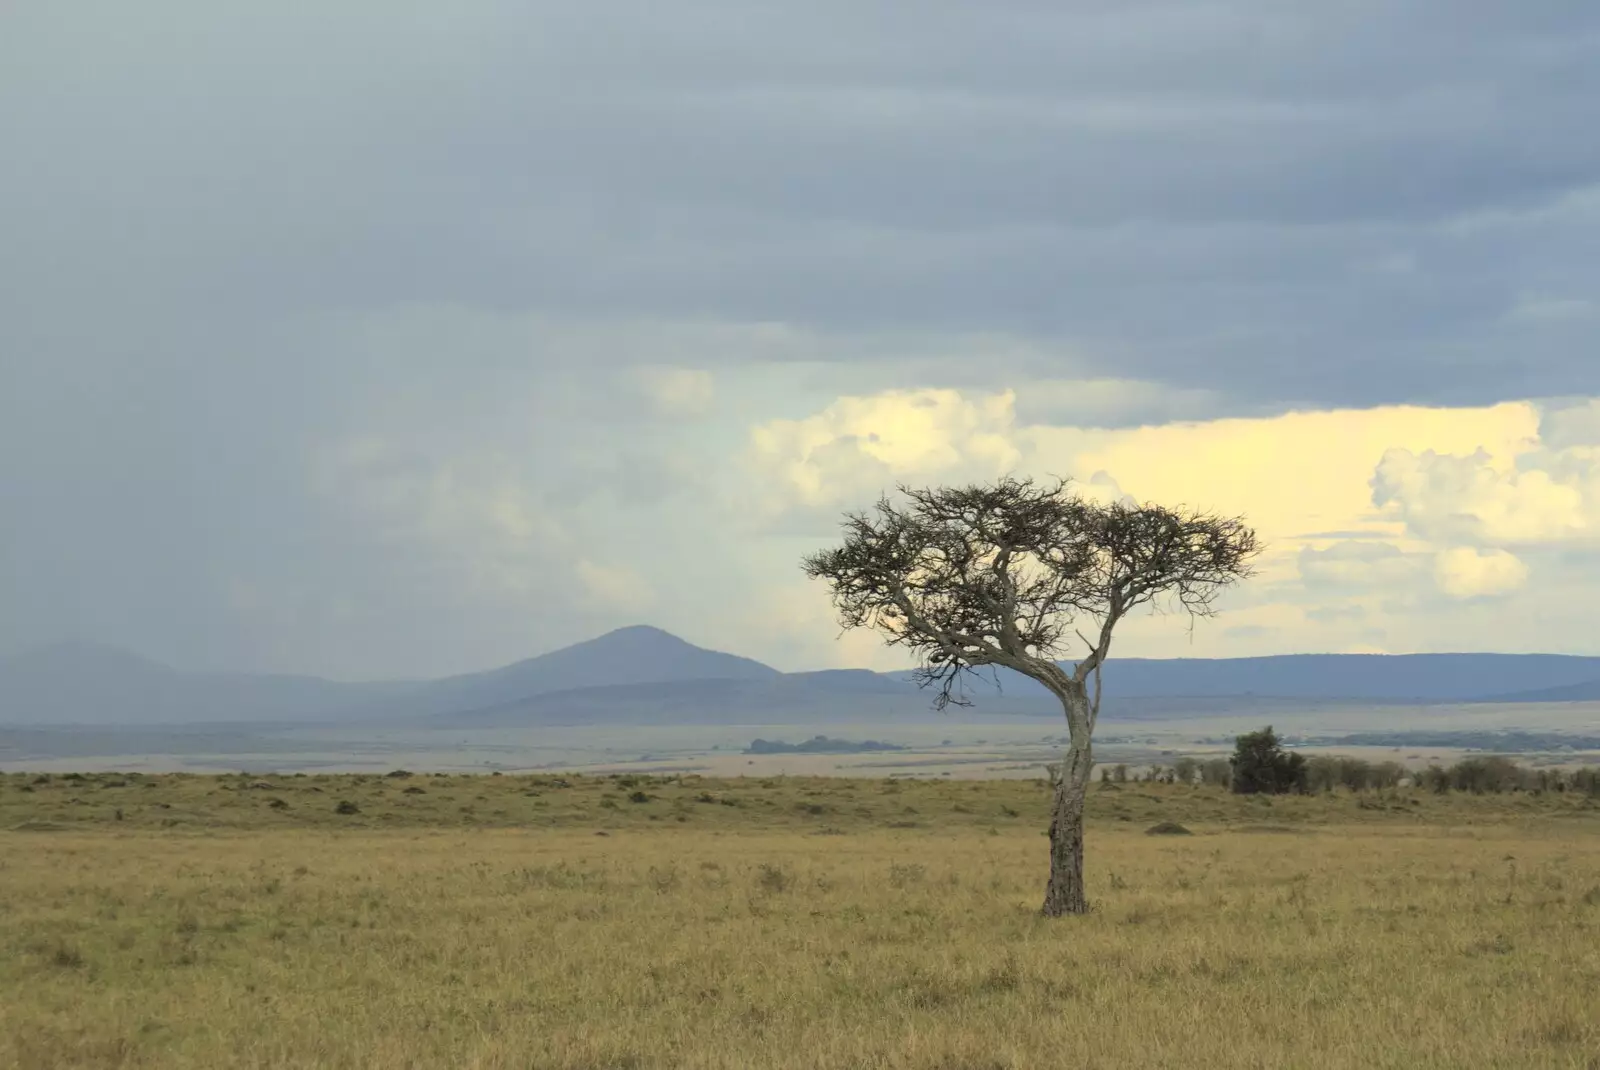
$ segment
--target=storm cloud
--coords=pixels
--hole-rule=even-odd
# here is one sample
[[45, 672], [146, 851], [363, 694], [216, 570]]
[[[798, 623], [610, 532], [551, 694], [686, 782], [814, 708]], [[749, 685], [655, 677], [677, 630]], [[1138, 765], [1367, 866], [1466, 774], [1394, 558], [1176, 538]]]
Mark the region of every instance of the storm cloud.
[[[1401, 405], [1448, 410], [1600, 395], [1600, 141], [1590, 131], [1600, 92], [1600, 12], [1590, 3], [1429, 0], [1409, 4], [1147, 3], [624, 3], [236, 5], [167, 0], [154, 4], [13, 5], [0, 28], [0, 650], [69, 635], [121, 643], [187, 667], [292, 669], [353, 676], [475, 669], [641, 618], [790, 668], [817, 661], [835, 633], [795, 589], [792, 558], [815, 541], [823, 494], [772, 503], [794, 472], [839, 472], [828, 486], [865, 494], [908, 471], [930, 479], [1068, 459], [1029, 448], [1035, 428], [1089, 431]], [[1432, 459], [1415, 450], [1362, 459], [1415, 539], [1464, 522], [1447, 508], [1477, 445]], [[950, 439], [954, 460], [903, 468], [860, 446], [918, 390], [989, 422]], [[1569, 486], [1581, 544], [1594, 524], [1589, 448], [1571, 419], [1546, 424], [1540, 474], [1473, 468], [1481, 496]], [[1528, 575], [1493, 555], [1524, 552], [1452, 533], [1447, 543], [1395, 552], [1447, 554], [1450, 590], [1513, 598], [1592, 563], [1581, 548]], [[1415, 620], [1400, 646], [1482, 642]], [[1252, 625], [1250, 642], [1292, 649], [1322, 638]], [[797, 427], [855, 436], [804, 445]], [[821, 622], [817, 648], [797, 647], [797, 629]], [[1389, 560], [1382, 550], [1305, 561]]]

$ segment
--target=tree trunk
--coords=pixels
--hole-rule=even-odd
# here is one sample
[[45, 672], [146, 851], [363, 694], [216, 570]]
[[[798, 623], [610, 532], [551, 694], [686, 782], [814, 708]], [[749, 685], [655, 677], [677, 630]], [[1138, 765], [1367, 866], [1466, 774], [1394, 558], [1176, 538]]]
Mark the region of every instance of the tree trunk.
[[1042, 912], [1046, 917], [1086, 914], [1089, 909], [1084, 886], [1083, 867], [1083, 835], [1085, 802], [1093, 765], [1089, 738], [1074, 731], [1073, 738], [1055, 781], [1052, 817], [1049, 833], [1050, 847], [1050, 872]]

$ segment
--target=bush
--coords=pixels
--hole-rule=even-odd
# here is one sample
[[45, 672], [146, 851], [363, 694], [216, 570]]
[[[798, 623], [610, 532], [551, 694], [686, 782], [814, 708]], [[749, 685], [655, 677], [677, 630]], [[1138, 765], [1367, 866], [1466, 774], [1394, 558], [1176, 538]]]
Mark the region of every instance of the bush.
[[352, 815], [360, 812], [359, 806], [354, 802], [347, 800], [343, 800], [338, 803], [335, 808], [335, 813], [343, 815]]
[[896, 889], [902, 889], [922, 883], [926, 876], [926, 870], [923, 865], [917, 864], [892, 863], [889, 872], [889, 884]]
[[1451, 786], [1457, 791], [1467, 791], [1475, 794], [1496, 793], [1519, 790], [1524, 786], [1525, 771], [1508, 758], [1500, 756], [1487, 756], [1463, 759], [1450, 769]]
[[1305, 791], [1307, 779], [1306, 760], [1303, 755], [1287, 752], [1282, 748], [1272, 727], [1268, 726], [1262, 730], [1237, 737], [1235, 754], [1230, 758], [1232, 791], [1241, 794], [1280, 794]]
[[1372, 763], [1358, 758], [1342, 756], [1313, 756], [1306, 761], [1306, 789], [1313, 792], [1332, 791], [1337, 786], [1356, 792], [1374, 789], [1396, 787], [1406, 774], [1405, 768], [1394, 762]]
[[790, 875], [779, 865], [769, 863], [761, 865], [758, 871], [757, 882], [764, 891], [771, 893], [781, 893], [788, 889], [792, 881]]
[[1201, 763], [1199, 771], [1202, 784], [1224, 787], [1231, 786], [1232, 764], [1227, 758], [1214, 758]]

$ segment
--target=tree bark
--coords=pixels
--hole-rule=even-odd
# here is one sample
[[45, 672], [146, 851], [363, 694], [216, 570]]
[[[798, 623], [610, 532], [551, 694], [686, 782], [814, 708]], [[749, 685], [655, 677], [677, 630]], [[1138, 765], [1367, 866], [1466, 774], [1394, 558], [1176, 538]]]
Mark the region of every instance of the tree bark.
[[1054, 917], [1086, 914], [1089, 909], [1083, 877], [1084, 810], [1093, 764], [1088, 725], [1074, 716], [1077, 711], [1068, 706], [1071, 741], [1055, 781], [1050, 834], [1050, 871], [1042, 911], [1045, 916]]

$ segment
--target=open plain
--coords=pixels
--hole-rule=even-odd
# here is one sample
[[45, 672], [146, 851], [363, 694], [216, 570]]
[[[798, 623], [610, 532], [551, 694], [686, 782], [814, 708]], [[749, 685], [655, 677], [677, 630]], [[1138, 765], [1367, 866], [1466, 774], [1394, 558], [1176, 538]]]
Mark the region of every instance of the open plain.
[[[0, 784], [0, 1067], [202, 1068], [823, 1067], [995, 1068], [1059, 1066], [1600, 1067], [1600, 802], [1571, 793], [1471, 796], [1400, 791], [1270, 799], [1143, 782], [1092, 789], [1088, 866], [1094, 912], [1084, 919], [1040, 919], [1048, 793], [1038, 782], [505, 776], [167, 776], [8, 774]], [[1147, 835], [1161, 821], [1184, 824], [1191, 835]]]

